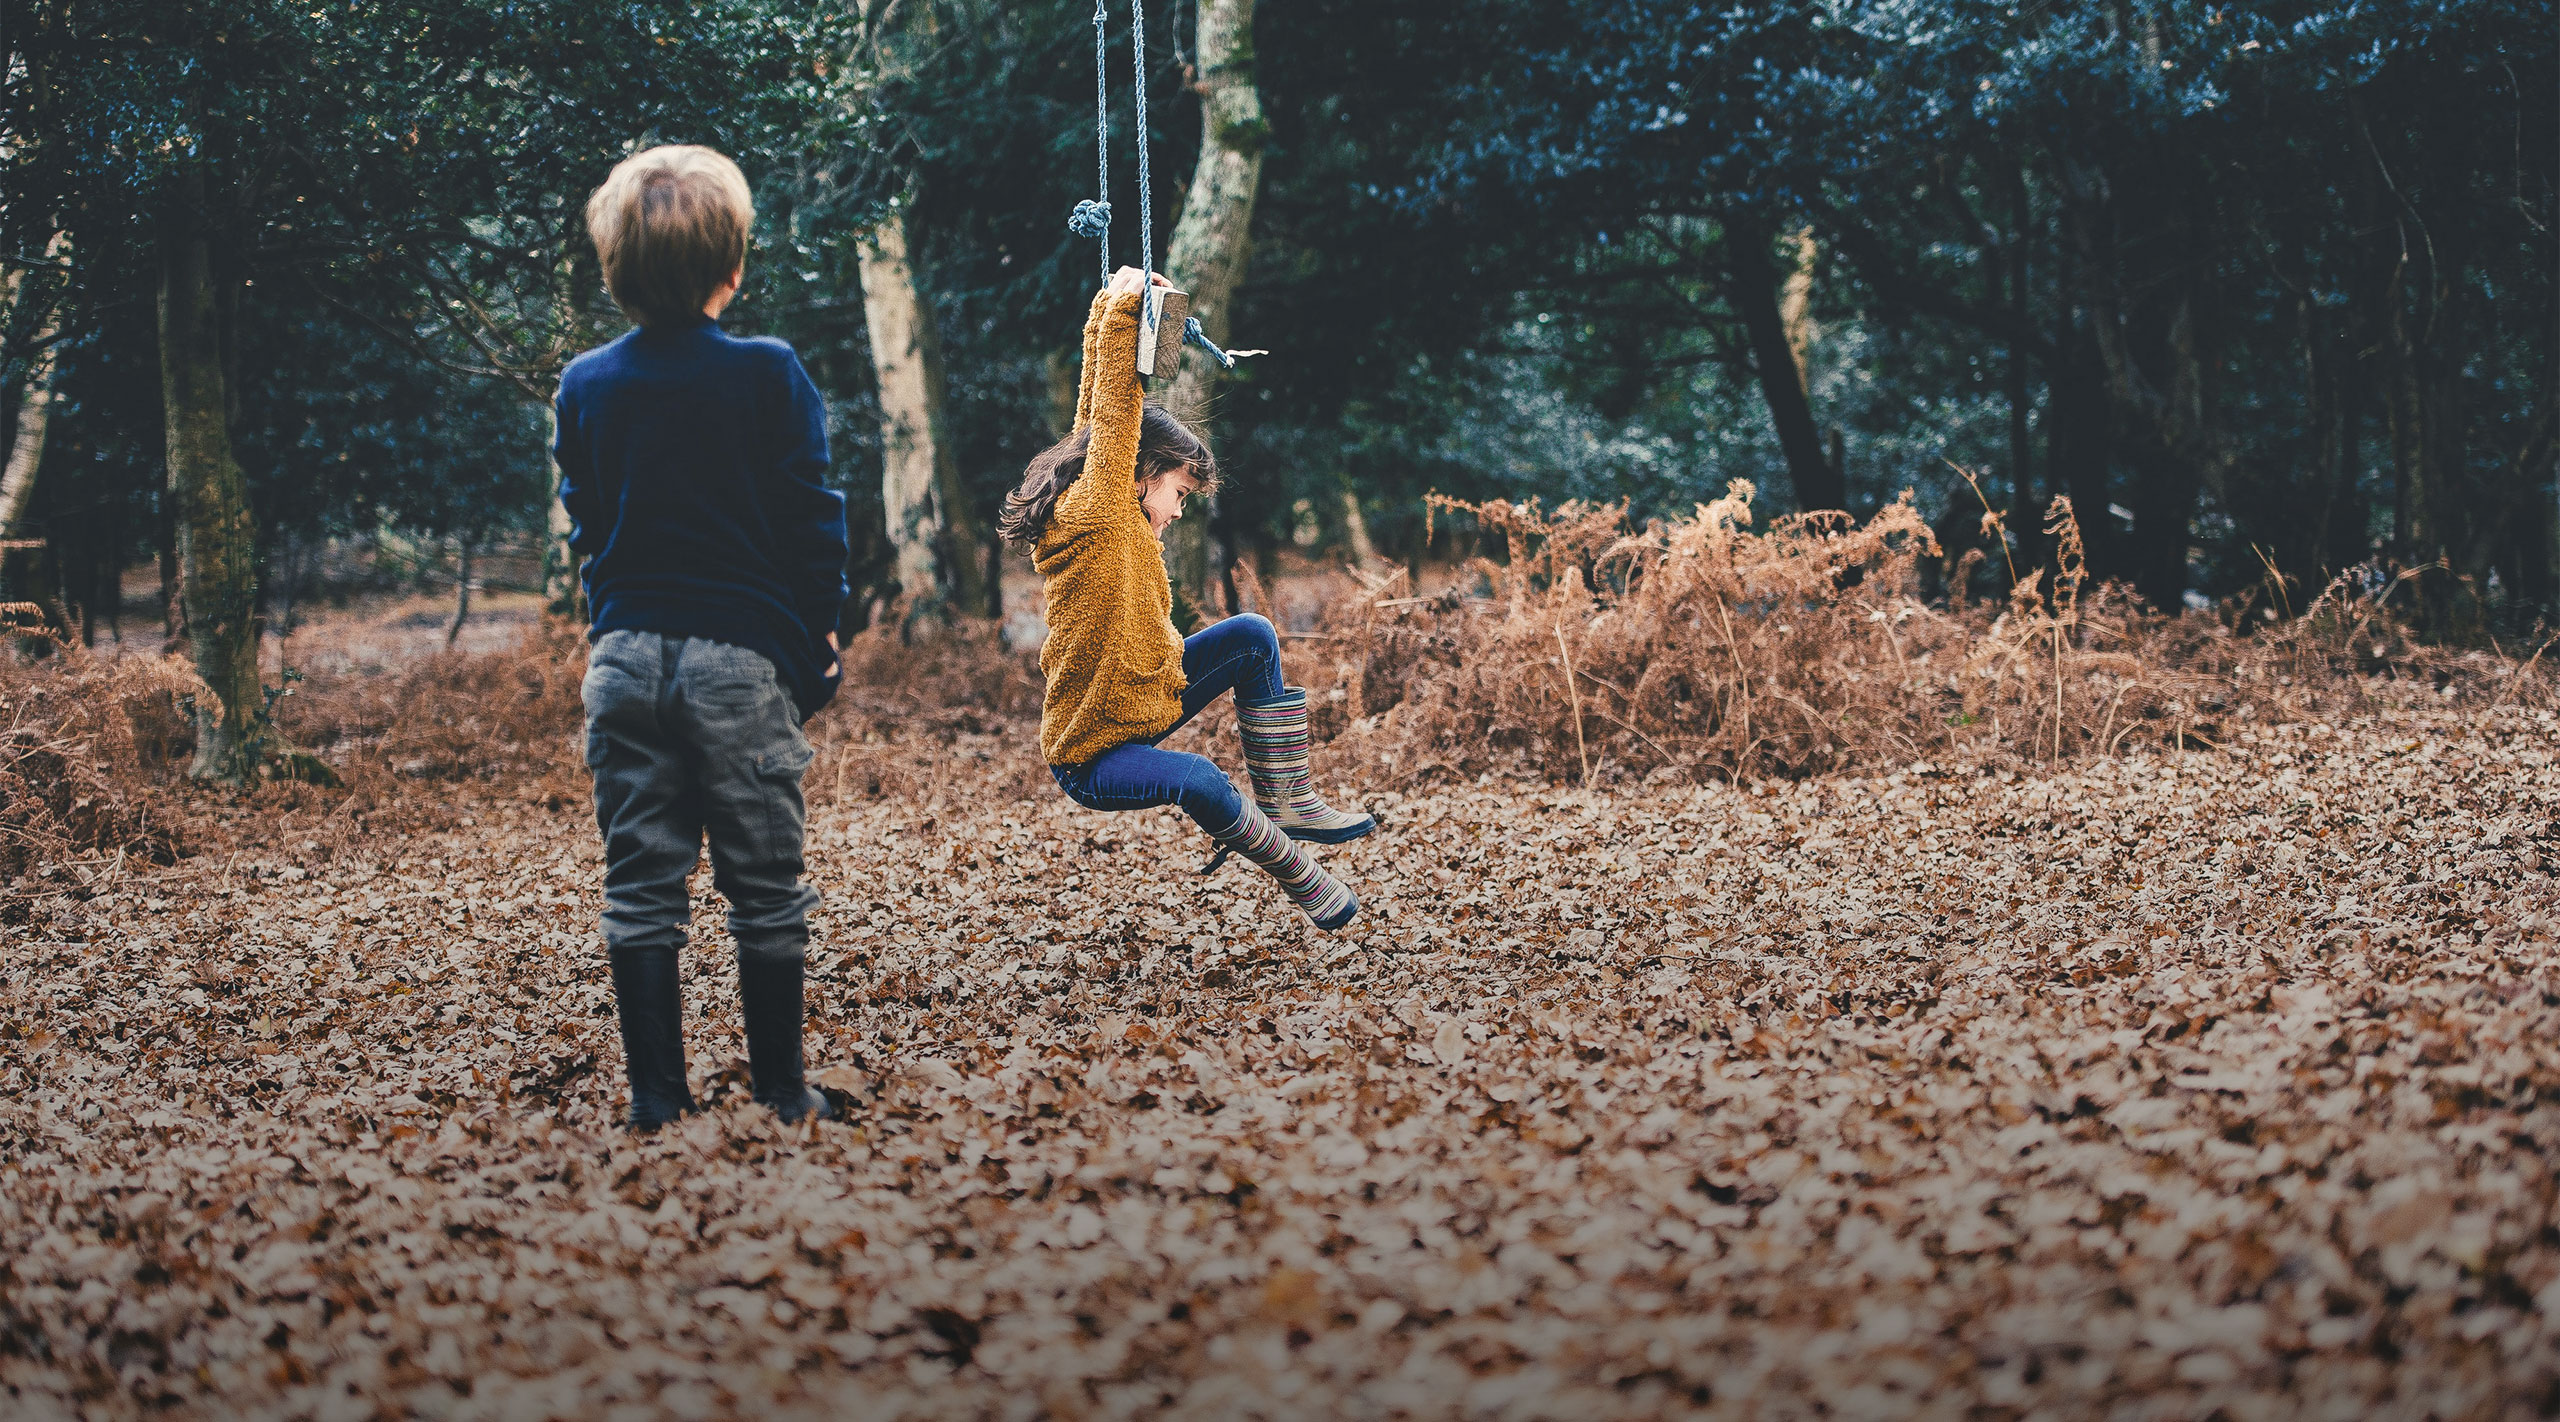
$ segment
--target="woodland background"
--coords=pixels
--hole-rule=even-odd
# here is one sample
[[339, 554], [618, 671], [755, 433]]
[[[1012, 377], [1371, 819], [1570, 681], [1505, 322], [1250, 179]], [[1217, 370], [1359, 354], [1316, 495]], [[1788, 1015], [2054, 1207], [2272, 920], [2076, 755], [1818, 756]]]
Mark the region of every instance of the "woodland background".
[[[1164, 397], [1210, 421], [1229, 483], [1167, 548], [1185, 616], [1268, 611], [1312, 700], [1319, 784], [1384, 826], [1325, 855], [1364, 912], [1320, 935], [1244, 865], [1204, 878], [1179, 813], [1094, 816], [1060, 797], [1036, 755], [1038, 587], [988, 542], [995, 500], [1058, 425], [1098, 254], [1063, 221], [1093, 190], [1093, 25], [1082, 3], [35, 2], [0, 9], [0, 428], [0, 1409], [13, 1417], [1106, 1417], [2549, 1416], [2560, 1393], [2560, 852], [2553, 338], [2560, 83], [2549, 4], [1527, 0], [1143, 4], [1155, 253], [1227, 343], [1273, 351], [1222, 380], [1195, 354]], [[834, 473], [856, 515], [844, 693], [811, 724], [809, 1058], [842, 1119], [786, 1129], [750, 1101], [717, 898], [700, 883], [686, 992], [698, 1117], [634, 1139], [593, 917], [600, 863], [577, 736], [583, 645], [545, 460], [547, 402], [564, 361], [619, 332], [577, 217], [589, 189], [634, 145], [693, 139], [739, 156], [762, 216], [733, 327], [791, 339], [833, 405]], [[1127, 6], [1109, 17], [1114, 262], [1138, 255]], [[1214, 707], [1176, 743], [1233, 761], [1232, 714]]]
[[[1763, 511], [1843, 509], [1863, 519], [1911, 488], [1952, 566], [1997, 507], [2012, 546], [1968, 572], [1983, 592], [2047, 561], [2045, 505], [2070, 495], [2091, 572], [2168, 611], [2252, 591], [2269, 613], [2297, 610], [2336, 574], [2426, 568], [2411, 605], [2429, 635], [2471, 642], [2529, 629], [2555, 609], [2555, 64], [2548, 8], [2523, 0], [2258, 3], [1660, 3], [1482, 0], [1424, 7], [1312, 1], [1255, 19], [1249, 0], [1143, 4], [1156, 262], [1200, 293], [1213, 332], [1275, 352], [1214, 383], [1199, 358], [1169, 396], [1209, 420], [1231, 480], [1169, 552], [1191, 614], [1236, 606], [1233, 571], [1289, 550], [1424, 574], [1484, 546], [1472, 520], [1427, 517], [1423, 496], [1625, 502], [1636, 525], [1755, 482]], [[121, 572], [157, 556], [168, 637], [195, 632], [197, 670], [227, 705], [261, 698], [247, 639], [354, 576], [570, 590], [559, 558], [533, 563], [549, 529], [545, 404], [564, 361], [620, 331], [577, 217], [588, 189], [637, 144], [703, 140], [737, 155], [758, 185], [761, 222], [732, 327], [792, 340], [834, 406], [835, 474], [856, 512], [850, 632], [883, 610], [1005, 614], [991, 512], [1029, 454], [1058, 431], [1097, 253], [1062, 221], [1093, 189], [1093, 23], [1081, 5], [899, 0], [839, 9], [748, 3], [179, 4], [44, 0], [7, 20], [0, 118], [6, 271], [7, 589], [90, 638], [122, 617]], [[1114, 262], [1137, 255], [1126, 10], [1108, 25]]]

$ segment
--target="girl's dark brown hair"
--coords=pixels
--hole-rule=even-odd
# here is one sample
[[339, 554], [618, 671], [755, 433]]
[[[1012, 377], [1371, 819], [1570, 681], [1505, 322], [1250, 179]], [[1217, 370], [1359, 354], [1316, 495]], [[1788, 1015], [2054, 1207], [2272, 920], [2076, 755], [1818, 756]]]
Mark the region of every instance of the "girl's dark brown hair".
[[[1089, 424], [1032, 459], [1017, 489], [1007, 495], [997, 528], [1004, 539], [1027, 547], [1037, 541], [1051, 520], [1057, 500], [1082, 474], [1091, 434]], [[1195, 479], [1198, 493], [1212, 493], [1218, 480], [1215, 459], [1206, 442], [1161, 407], [1151, 404], [1143, 406], [1136, 475], [1138, 483], [1160, 474], [1187, 469]]]

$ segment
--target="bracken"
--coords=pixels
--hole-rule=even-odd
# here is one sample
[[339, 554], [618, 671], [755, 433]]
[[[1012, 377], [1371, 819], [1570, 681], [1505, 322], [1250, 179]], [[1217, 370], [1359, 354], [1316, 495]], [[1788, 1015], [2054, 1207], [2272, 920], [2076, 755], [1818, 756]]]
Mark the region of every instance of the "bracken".
[[1988, 606], [1924, 601], [1920, 574], [1939, 546], [1906, 495], [1861, 525], [1839, 513], [1793, 515], [1751, 532], [1752, 485], [1735, 480], [1726, 496], [1677, 519], [1629, 530], [1623, 505], [1468, 503], [1433, 495], [1432, 511], [1470, 517], [1501, 538], [1507, 557], [1472, 559], [1457, 590], [1411, 597], [1400, 573], [1333, 607], [1311, 643], [1324, 651], [1303, 674], [1316, 689], [1320, 727], [1398, 782], [1526, 764], [1551, 777], [1609, 781], [1661, 774], [1728, 780], [1890, 766], [1925, 759], [2044, 761], [2121, 753], [2131, 744], [2216, 745], [2232, 725], [2461, 698], [2550, 706], [2554, 682], [2541, 661], [2421, 646], [2403, 634], [2386, 604], [2399, 582], [2357, 574], [2340, 578], [2302, 615], [2242, 637], [2208, 616], [2160, 617], [2116, 585], [2090, 586], [2069, 501], [2056, 499], [2049, 529], [2058, 567], [2026, 573], [2005, 600]]
[[[49, 874], [84, 873], [84, 856], [108, 863], [129, 855], [164, 864], [173, 861], [186, 840], [166, 784], [171, 744], [181, 733], [178, 702], [202, 693], [203, 684], [176, 658], [101, 659], [51, 631], [40, 607], [0, 603], [0, 637], [13, 647], [0, 656], [0, 878], [13, 879], [38, 864]], [[15, 911], [24, 898], [14, 893], [0, 898], [0, 916]]]

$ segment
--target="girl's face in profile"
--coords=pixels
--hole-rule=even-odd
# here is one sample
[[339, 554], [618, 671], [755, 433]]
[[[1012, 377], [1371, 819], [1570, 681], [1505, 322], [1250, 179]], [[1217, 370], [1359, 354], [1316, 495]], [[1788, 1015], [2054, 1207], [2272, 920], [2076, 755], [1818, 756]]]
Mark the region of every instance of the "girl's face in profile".
[[1180, 517], [1185, 499], [1198, 489], [1198, 480], [1188, 466], [1154, 475], [1141, 482], [1139, 491], [1141, 506], [1155, 535], [1161, 539], [1173, 523]]

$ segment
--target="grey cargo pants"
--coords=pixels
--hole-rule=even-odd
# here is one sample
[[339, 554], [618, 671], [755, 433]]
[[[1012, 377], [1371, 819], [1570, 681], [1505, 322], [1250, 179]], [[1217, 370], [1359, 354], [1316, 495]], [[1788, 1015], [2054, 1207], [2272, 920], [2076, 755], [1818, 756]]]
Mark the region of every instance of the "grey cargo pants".
[[707, 833], [714, 885], [730, 903], [729, 925], [740, 954], [777, 959], [802, 958], [807, 938], [806, 916], [821, 896], [802, 881], [805, 814], [801, 778], [813, 756], [794, 703], [769, 659], [725, 643], [613, 630], [595, 641], [581, 691], [597, 818], [605, 849], [605, 904], [601, 924], [607, 948], [682, 947], [690, 918], [686, 883]]

